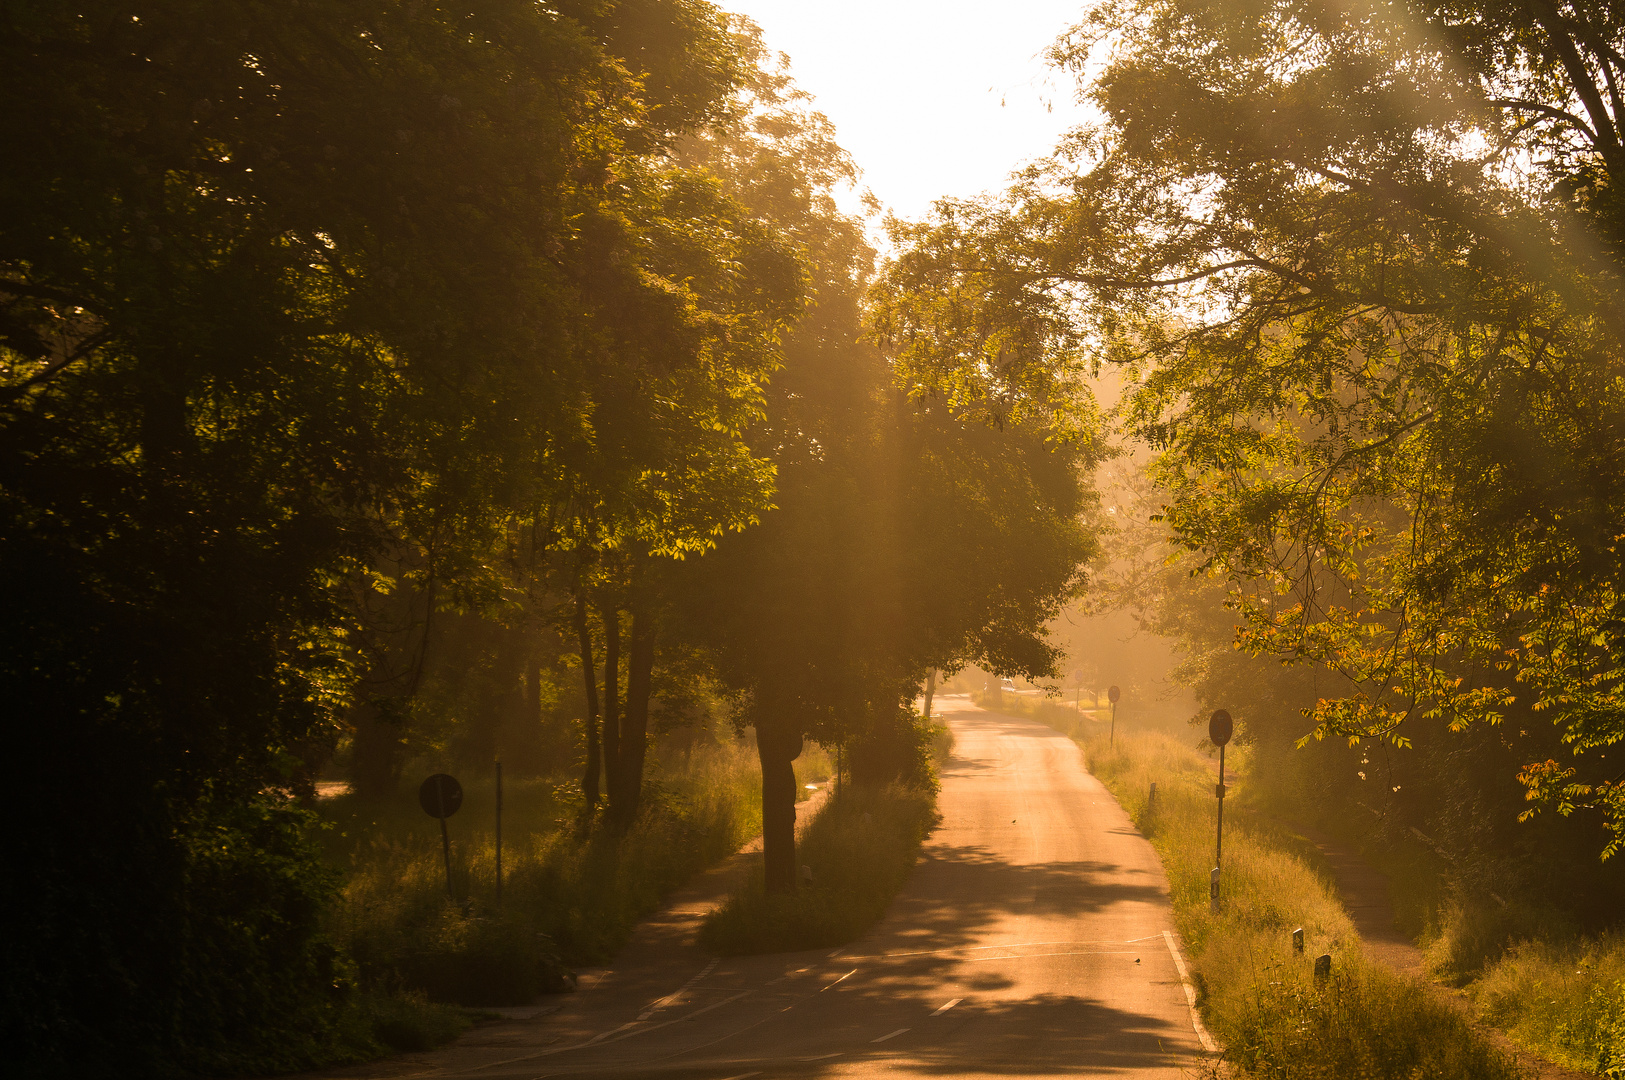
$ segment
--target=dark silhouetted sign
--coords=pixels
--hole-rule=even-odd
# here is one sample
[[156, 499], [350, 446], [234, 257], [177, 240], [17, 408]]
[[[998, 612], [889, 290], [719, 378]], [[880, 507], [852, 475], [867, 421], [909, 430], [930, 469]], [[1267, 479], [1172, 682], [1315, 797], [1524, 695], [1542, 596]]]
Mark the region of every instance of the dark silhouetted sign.
[[419, 799], [421, 807], [429, 816], [442, 819], [452, 816], [459, 810], [463, 800], [463, 788], [453, 776], [441, 773], [433, 775], [426, 779], [420, 788]]
[[1231, 716], [1226, 710], [1221, 709], [1214, 712], [1210, 720], [1209, 729], [1209, 738], [1215, 746], [1222, 747], [1226, 745], [1233, 735], [1233, 722]]

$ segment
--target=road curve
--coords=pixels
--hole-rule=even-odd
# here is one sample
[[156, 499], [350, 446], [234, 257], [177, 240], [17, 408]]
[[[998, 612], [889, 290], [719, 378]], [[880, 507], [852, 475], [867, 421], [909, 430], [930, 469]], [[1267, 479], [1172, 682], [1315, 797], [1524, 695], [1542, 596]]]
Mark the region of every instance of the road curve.
[[1174, 955], [1166, 880], [1156, 855], [1106, 790], [1089, 774], [1073, 741], [1035, 722], [985, 712], [961, 699], [938, 699], [957, 739], [954, 756], [942, 777], [941, 826], [927, 842], [923, 859], [880, 925], [863, 939], [840, 950], [711, 961], [691, 945], [694, 911], [680, 902], [648, 926], [613, 968], [551, 1015], [483, 1027], [447, 1049], [329, 1075], [480, 1078], [613, 1077], [629, 1080], [732, 1080], [776, 1078], [1129, 1076], [1172, 1080], [1187, 1075], [1200, 1047]]

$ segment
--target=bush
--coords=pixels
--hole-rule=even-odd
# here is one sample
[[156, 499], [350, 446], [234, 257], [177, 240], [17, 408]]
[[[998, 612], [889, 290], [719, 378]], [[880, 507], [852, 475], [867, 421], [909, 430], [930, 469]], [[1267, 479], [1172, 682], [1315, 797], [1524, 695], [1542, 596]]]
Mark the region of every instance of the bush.
[[701, 945], [725, 955], [791, 951], [844, 944], [855, 939], [882, 917], [916, 861], [920, 845], [935, 823], [935, 793], [920, 786], [892, 785], [882, 789], [851, 789], [826, 804], [803, 832], [798, 845], [798, 861], [812, 871], [812, 882], [787, 895], [767, 895], [759, 870], [729, 901], [706, 917], [700, 932]]
[[[352, 968], [323, 932], [322, 914], [335, 892], [338, 876], [322, 864], [310, 814], [282, 798], [267, 793], [235, 802], [201, 799], [188, 818], [163, 817], [173, 807], [138, 803], [119, 818], [101, 822], [104, 835], [80, 850], [63, 852], [50, 870], [28, 859], [28, 837], [13, 865], [28, 885], [13, 892], [15, 925], [4, 944], [4, 1031], [20, 1074], [39, 1076], [207, 1074], [288, 1071], [324, 1060], [352, 988]], [[127, 843], [117, 862], [109, 858], [108, 843]], [[138, 864], [143, 873], [130, 875], [124, 861]]]
[[1609, 935], [1589, 940], [1575, 940], [1563, 945], [1532, 940], [1513, 946], [1501, 960], [1490, 967], [1471, 992], [1487, 1021], [1505, 1028], [1514, 1039], [1556, 1062], [1612, 1078], [1625, 1077], [1625, 937]]
[[1578, 939], [1578, 932], [1570, 918], [1552, 907], [1536, 907], [1517, 897], [1504, 906], [1480, 902], [1474, 903], [1457, 894], [1448, 900], [1427, 936], [1424, 950], [1426, 967], [1431, 974], [1450, 985], [1464, 986], [1501, 958], [1519, 942], [1539, 937], [1553, 940]]
[[422, 992], [430, 1001], [475, 1006], [502, 1006], [530, 1002], [541, 994], [567, 991], [575, 985], [550, 938], [512, 919], [472, 917], [448, 900], [435, 924], [405, 948], [396, 968], [403, 986]]
[[361, 992], [354, 995], [340, 1015], [335, 1036], [323, 1057], [323, 1064], [338, 1065], [366, 1062], [388, 1054], [422, 1052], [453, 1040], [470, 1026], [468, 1014], [462, 1009], [429, 1003], [422, 994]]
[[1232, 1009], [1215, 1012], [1213, 1028], [1227, 1044], [1226, 1057], [1242, 1075], [1295, 1080], [1344, 1080], [1351, 1077], [1458, 1078], [1465, 1080], [1514, 1080], [1521, 1075], [1516, 1066], [1470, 1031], [1457, 1010], [1416, 981], [1350, 957], [1323, 986], [1315, 987], [1305, 964], [1288, 959], [1277, 950], [1277, 960], [1254, 966], [1255, 978], [1242, 994], [1224, 994]]
[[[850, 776], [854, 787], [878, 789], [891, 784], [920, 787], [935, 792], [939, 784], [934, 750], [941, 742], [946, 726], [934, 723], [908, 707], [902, 707], [886, 721], [873, 724], [861, 739], [853, 741], [849, 748]], [[951, 733], [946, 744], [951, 747]]]

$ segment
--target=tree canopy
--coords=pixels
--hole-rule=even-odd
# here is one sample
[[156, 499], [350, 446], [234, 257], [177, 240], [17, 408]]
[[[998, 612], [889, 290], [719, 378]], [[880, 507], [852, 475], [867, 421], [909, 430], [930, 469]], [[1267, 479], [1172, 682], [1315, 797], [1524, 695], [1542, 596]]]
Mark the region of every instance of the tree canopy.
[[1155, 474], [1166, 493], [1165, 521], [1180, 544], [1231, 582], [1245, 649], [1336, 668], [1352, 685], [1315, 706], [1316, 734], [1407, 742], [1414, 723], [1491, 724], [1532, 710], [1554, 721], [1574, 759], [1525, 762], [1521, 773], [1533, 799], [1566, 813], [1583, 804], [1602, 807], [1615, 832], [1608, 853], [1625, 837], [1625, 787], [1601, 757], [1625, 736], [1619, 619], [1620, 291], [1621, 21], [1609, 5], [1167, 1], [1095, 4], [1051, 52], [1099, 115], [992, 204], [950, 204], [917, 233], [902, 266], [919, 300], [904, 313], [924, 371], [974, 372], [1015, 388], [1061, 377], [1082, 357], [1124, 364], [1137, 381], [1122, 414], [1129, 429], [1161, 450]]
[[[1050, 425], [1049, 400], [1013, 417], [945, 411], [898, 393], [891, 362], [864, 337], [873, 252], [831, 196], [855, 169], [752, 29], [699, 0], [476, 0], [453, 8], [423, 0], [10, 3], [0, 19], [0, 589], [0, 675], [24, 805], [54, 808], [16, 843], [4, 1028], [30, 1067], [220, 1073], [277, 1060], [291, 1068], [331, 1019], [351, 975], [320, 929], [336, 875], [321, 864], [299, 801], [341, 746], [363, 795], [387, 797], [414, 754], [490, 755], [516, 729], [539, 758], [579, 769], [590, 804], [605, 792], [614, 828], [638, 815], [654, 713], [707, 680], [744, 700], [778, 768], [801, 735], [838, 738], [898, 720], [927, 668], [976, 659], [1041, 675], [1054, 664], [1040, 625], [1080, 580], [1091, 431]], [[809, 623], [786, 605], [823, 604]]]

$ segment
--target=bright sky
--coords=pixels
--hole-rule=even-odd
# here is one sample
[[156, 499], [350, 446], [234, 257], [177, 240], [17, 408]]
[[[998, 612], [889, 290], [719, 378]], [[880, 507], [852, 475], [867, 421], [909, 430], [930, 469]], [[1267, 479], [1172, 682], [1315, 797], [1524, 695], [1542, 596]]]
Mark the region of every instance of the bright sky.
[[748, 16], [762, 26], [768, 47], [789, 54], [797, 82], [816, 97], [818, 108], [834, 122], [839, 140], [864, 171], [863, 181], [884, 204], [905, 218], [923, 217], [932, 200], [947, 195], [968, 196], [1000, 186], [1011, 171], [1048, 151], [1061, 133], [1081, 119], [1070, 81], [1046, 68], [1040, 54], [1081, 12], [1084, 0], [1007, 0], [1003, 3], [932, 0], [715, 0], [723, 7]]

